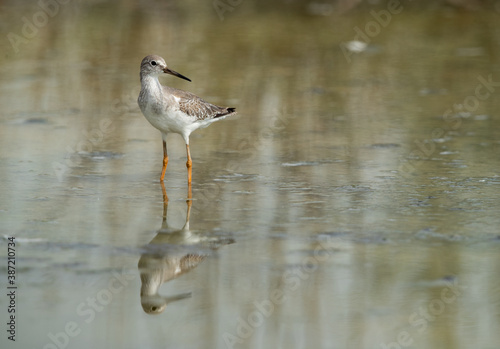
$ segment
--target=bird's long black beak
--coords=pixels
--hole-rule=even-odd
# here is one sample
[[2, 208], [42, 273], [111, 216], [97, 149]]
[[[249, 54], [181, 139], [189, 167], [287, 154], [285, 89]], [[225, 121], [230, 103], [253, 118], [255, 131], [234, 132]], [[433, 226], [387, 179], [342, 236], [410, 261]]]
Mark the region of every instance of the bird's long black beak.
[[163, 71], [164, 73], [173, 75], [186, 80], [191, 82], [191, 80], [183, 75], [172, 70], [167, 67], [168, 68], [164, 68]]

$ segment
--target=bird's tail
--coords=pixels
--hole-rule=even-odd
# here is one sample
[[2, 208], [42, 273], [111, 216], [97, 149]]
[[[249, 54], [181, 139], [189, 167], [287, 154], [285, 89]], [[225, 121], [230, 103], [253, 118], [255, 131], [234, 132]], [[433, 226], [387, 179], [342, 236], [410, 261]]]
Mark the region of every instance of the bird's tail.
[[216, 118], [228, 115], [236, 112], [236, 108], [230, 107], [224, 109], [226, 110], [214, 116], [216, 117], [213, 118]]

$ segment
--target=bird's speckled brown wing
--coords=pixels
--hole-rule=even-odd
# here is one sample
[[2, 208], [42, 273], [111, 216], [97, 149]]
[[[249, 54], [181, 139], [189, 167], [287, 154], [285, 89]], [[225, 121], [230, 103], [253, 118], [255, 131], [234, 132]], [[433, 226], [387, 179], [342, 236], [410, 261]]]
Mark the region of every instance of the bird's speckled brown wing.
[[181, 258], [180, 263], [180, 267], [181, 273], [184, 273], [189, 271], [194, 268], [201, 262], [205, 259], [205, 255], [192, 254], [188, 254]]
[[180, 110], [185, 113], [191, 116], [195, 117], [199, 120], [211, 119], [227, 115], [235, 112], [235, 108], [230, 108], [217, 106], [212, 104], [205, 101], [199, 97], [189, 92], [177, 89], [170, 88], [170, 92], [179, 99], [178, 101]]

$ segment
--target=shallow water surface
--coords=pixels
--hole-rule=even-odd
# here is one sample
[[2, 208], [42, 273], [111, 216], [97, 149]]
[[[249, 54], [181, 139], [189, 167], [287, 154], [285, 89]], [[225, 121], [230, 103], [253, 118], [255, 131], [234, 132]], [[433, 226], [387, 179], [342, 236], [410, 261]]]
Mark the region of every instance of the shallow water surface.
[[[330, 14], [329, 7], [308, 6], [308, 15], [284, 5], [267, 8], [243, 2], [220, 18], [210, 2], [200, 6], [188, 0], [182, 4], [149, 2], [116, 4], [109, 2], [64, 4], [33, 37], [15, 47], [4, 39], [0, 61], [0, 186], [1, 256], [7, 256], [7, 237], [16, 236], [17, 336], [15, 344], [1, 334], [2, 348], [86, 348], [90, 345], [113, 348], [496, 348], [500, 342], [500, 256], [500, 156], [500, 81], [498, 13], [484, 10], [470, 12], [449, 7], [405, 10], [393, 17], [361, 52], [346, 51], [347, 43], [375, 17], [361, 8], [341, 15]], [[192, 92], [213, 103], [237, 107], [238, 115], [192, 134], [193, 177], [192, 194], [187, 189], [184, 144], [178, 135], [168, 136], [169, 161], [164, 188], [159, 183], [162, 153], [160, 134], [143, 118], [135, 101], [139, 92], [139, 62], [149, 53], [164, 55], [170, 67], [194, 80], [190, 83], [167, 75], [160, 82]], [[22, 33], [22, 16], [31, 19], [40, 7], [10, 3], [2, 5], [2, 33]], [[8, 297], [0, 296], [1, 322], [8, 321]]]

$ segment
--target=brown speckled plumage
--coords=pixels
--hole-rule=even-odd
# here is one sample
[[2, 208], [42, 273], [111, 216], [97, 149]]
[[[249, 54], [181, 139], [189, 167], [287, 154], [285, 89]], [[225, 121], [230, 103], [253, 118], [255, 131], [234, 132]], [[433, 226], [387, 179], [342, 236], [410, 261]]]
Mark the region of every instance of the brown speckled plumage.
[[235, 108], [221, 107], [210, 103], [197, 96], [192, 93], [182, 90], [166, 86], [162, 86], [164, 91], [173, 95], [179, 99], [179, 108], [182, 112], [199, 120], [212, 119], [231, 114], [235, 112]]

